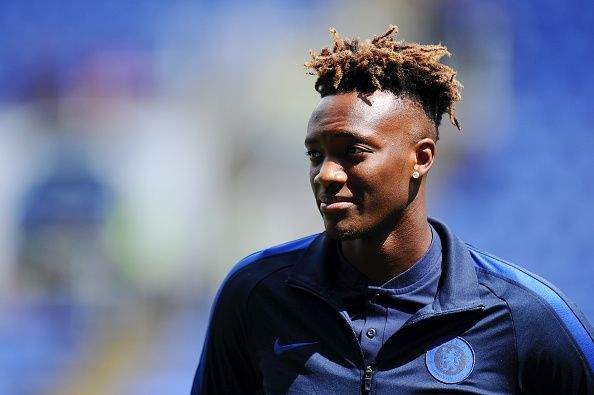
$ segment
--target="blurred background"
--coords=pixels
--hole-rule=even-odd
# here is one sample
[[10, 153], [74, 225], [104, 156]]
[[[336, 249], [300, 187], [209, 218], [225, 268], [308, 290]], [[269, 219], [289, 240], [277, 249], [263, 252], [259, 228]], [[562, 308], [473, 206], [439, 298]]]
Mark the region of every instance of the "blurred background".
[[303, 67], [308, 51], [331, 44], [328, 28], [336, 27], [343, 36], [366, 38], [383, 32], [391, 22], [399, 26], [401, 39], [426, 43], [444, 42], [454, 55], [446, 62], [456, 69], [465, 88], [456, 112], [464, 127], [460, 133], [443, 121], [439, 146], [439, 161], [430, 178], [430, 214], [447, 222], [463, 240], [528, 268], [558, 285], [594, 323], [591, 289], [594, 284], [594, 176], [594, 136], [590, 117], [594, 108], [594, 6], [592, 2], [451, 0], [447, 1], [278, 1], [122, 0], [84, 1], [2, 0], [0, 10], [0, 394], [188, 394], [201, 349], [211, 299], [232, 264], [253, 251], [322, 230], [309, 188], [303, 140], [309, 114], [319, 99]]

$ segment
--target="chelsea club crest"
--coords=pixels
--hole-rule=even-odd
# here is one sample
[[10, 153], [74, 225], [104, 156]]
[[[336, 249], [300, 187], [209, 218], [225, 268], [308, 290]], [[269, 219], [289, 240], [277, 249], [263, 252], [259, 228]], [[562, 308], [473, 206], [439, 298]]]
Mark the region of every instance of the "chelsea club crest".
[[451, 384], [460, 382], [467, 378], [473, 370], [475, 362], [474, 353], [469, 343], [460, 337], [456, 337], [426, 352], [426, 358], [425, 356], [426, 365], [429, 371], [434, 378], [444, 383]]

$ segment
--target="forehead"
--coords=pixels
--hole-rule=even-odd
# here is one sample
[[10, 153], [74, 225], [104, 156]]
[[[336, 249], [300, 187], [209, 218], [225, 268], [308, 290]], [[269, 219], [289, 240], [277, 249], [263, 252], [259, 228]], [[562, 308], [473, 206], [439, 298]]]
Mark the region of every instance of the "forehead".
[[364, 95], [354, 92], [336, 94], [322, 98], [311, 115], [308, 126], [307, 141], [316, 140], [323, 137], [327, 137], [334, 133], [346, 133], [362, 135], [360, 137], [371, 136], [386, 139], [393, 137], [407, 135], [411, 136], [418, 135], [427, 125], [428, 120], [420, 104], [406, 97], [397, 96], [390, 92], [384, 91], [377, 91], [369, 95]]

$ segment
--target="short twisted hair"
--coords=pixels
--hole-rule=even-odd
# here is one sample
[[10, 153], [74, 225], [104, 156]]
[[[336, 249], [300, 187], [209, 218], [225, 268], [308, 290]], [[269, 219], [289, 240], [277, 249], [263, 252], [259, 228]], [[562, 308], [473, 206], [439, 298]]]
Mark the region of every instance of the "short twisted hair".
[[440, 58], [451, 55], [444, 45], [425, 45], [393, 40], [399, 29], [391, 24], [386, 32], [362, 43], [356, 38], [350, 39], [341, 39], [334, 28], [330, 30], [334, 44], [332, 49], [325, 47], [318, 53], [310, 51], [312, 60], [306, 63], [304, 67], [315, 70], [308, 73], [317, 76], [315, 87], [322, 97], [343, 92], [352, 92], [371, 93], [377, 90], [386, 90], [398, 95], [405, 95], [417, 100], [423, 107], [425, 112], [435, 125], [437, 131], [443, 114], [447, 112], [451, 123], [460, 130], [461, 126], [455, 115], [455, 102], [461, 100], [459, 89], [463, 87], [456, 77], [457, 73], [451, 68], [441, 63]]

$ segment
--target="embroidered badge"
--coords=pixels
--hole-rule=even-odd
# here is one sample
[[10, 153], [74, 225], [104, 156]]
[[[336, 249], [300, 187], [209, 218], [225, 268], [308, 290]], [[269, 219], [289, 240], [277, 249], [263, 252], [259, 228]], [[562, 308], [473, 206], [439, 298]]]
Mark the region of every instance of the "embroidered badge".
[[436, 379], [444, 383], [451, 384], [460, 382], [467, 378], [473, 370], [475, 362], [475, 358], [474, 353], [469, 343], [460, 337], [456, 337], [426, 352], [426, 358], [425, 356], [426, 365], [431, 375]]

